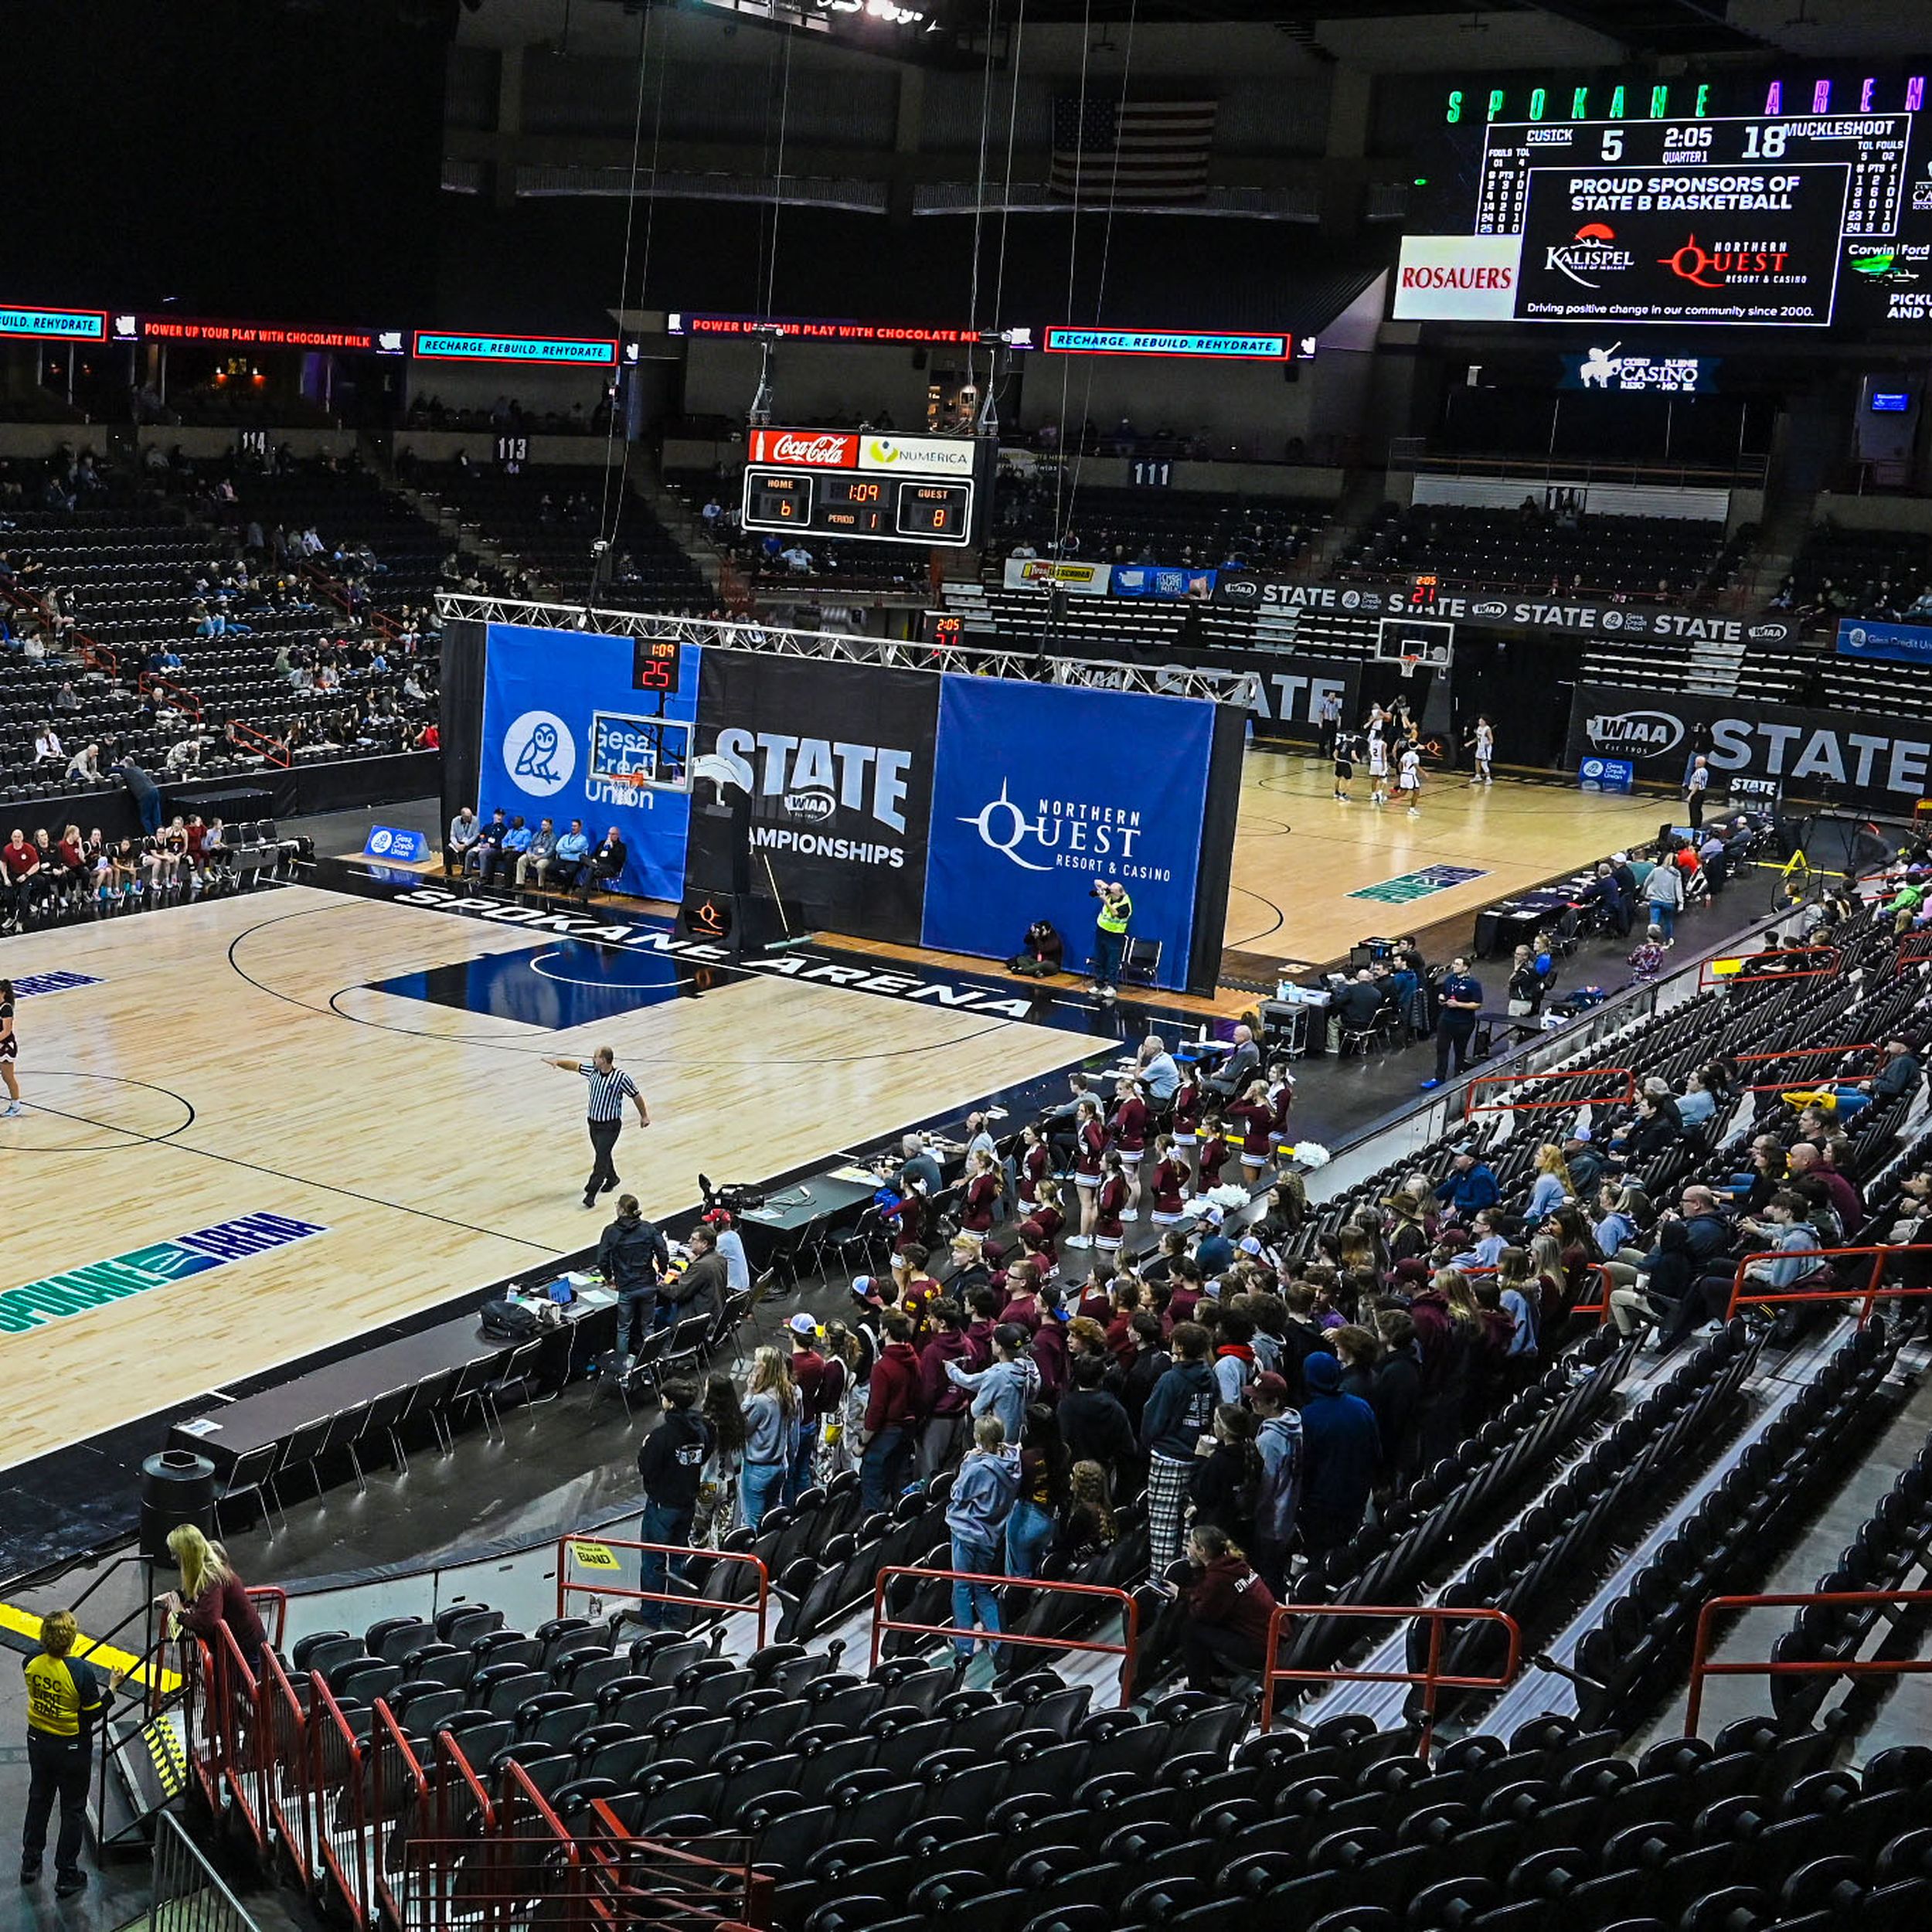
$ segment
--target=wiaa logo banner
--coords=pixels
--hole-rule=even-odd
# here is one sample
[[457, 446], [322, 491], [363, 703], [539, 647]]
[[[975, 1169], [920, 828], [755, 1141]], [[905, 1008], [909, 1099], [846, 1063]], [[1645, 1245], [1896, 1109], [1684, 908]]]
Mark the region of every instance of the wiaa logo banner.
[[1126, 886], [1134, 903], [1131, 936], [1161, 942], [1160, 985], [1184, 985], [1193, 927], [1197, 867], [1212, 750], [1215, 706], [1207, 701], [947, 675], [942, 681], [922, 944], [927, 947], [998, 957], [1011, 954], [1033, 920], [1048, 918], [1067, 939], [1069, 965], [1083, 966], [1092, 949], [1097, 883], [1111, 877]]

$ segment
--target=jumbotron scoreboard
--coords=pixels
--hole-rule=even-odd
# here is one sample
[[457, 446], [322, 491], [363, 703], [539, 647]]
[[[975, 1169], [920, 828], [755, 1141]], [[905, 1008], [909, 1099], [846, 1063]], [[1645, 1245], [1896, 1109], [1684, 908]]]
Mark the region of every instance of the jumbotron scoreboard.
[[1923, 75], [1621, 85], [1525, 84], [1450, 89], [1441, 100], [1440, 140], [1420, 178], [1427, 191], [1402, 251], [1393, 312], [1397, 319], [1494, 320], [1624, 326], [1649, 324], [1845, 328], [1883, 338], [1895, 325], [1932, 325], [1932, 130], [1927, 126]]
[[978, 541], [990, 500], [993, 451], [991, 440], [971, 437], [899, 437], [834, 430], [755, 427], [749, 430], [740, 519], [747, 531], [961, 548]]

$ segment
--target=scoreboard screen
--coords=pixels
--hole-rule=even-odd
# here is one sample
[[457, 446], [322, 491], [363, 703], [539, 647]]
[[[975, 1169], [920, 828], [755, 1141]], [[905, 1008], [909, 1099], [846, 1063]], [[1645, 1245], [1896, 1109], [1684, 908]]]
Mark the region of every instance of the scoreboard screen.
[[1720, 87], [1679, 82], [1647, 87], [1526, 86], [1449, 89], [1440, 104], [1440, 140], [1422, 177], [1428, 192], [1403, 246], [1393, 312], [1397, 319], [1501, 320], [1581, 325], [1832, 327], [1883, 335], [1895, 324], [1932, 325], [1932, 141], [1921, 77], [1730, 80]]
[[743, 481], [741, 522], [747, 530], [945, 546], [965, 546], [975, 541], [988, 482], [983, 453], [971, 438], [878, 438], [844, 433], [753, 430]]

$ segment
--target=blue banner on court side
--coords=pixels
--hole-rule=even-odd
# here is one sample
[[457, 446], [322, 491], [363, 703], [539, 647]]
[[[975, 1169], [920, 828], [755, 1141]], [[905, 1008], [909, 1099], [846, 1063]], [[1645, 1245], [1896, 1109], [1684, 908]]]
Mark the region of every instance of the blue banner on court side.
[[371, 827], [366, 841], [363, 855], [403, 863], [419, 862], [430, 856], [429, 838], [420, 831], [376, 825]]
[[1157, 985], [1173, 988], [1185, 985], [1195, 910], [1196, 873], [1216, 711], [1210, 702], [948, 675], [943, 679], [923, 925], [925, 946], [999, 958], [1017, 952], [1028, 925], [1045, 917], [1066, 937], [1069, 968], [1083, 970], [1093, 951], [1097, 882], [1112, 877], [1126, 886], [1134, 905], [1130, 935], [1162, 943]]
[[638, 689], [634, 642], [628, 637], [492, 624], [488, 631], [478, 811], [486, 823], [496, 807], [535, 828], [548, 815], [560, 836], [579, 818], [594, 849], [613, 826], [627, 843], [627, 862], [617, 890], [675, 902], [682, 894], [689, 826], [692, 734], [699, 690], [699, 647], [683, 645], [675, 690]]
[[1838, 654], [1858, 658], [1920, 664], [1932, 663], [1932, 626], [1899, 624], [1859, 619], [1841, 619], [1836, 631], [1836, 649]]

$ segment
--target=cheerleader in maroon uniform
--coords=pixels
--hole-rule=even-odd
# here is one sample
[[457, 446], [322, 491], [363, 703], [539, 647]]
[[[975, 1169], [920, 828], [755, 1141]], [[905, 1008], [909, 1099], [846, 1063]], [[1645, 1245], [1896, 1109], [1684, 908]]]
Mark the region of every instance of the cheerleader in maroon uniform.
[[1124, 1238], [1123, 1215], [1130, 1194], [1122, 1158], [1119, 1152], [1110, 1152], [1105, 1156], [1104, 1176], [1096, 1192], [1095, 1242], [1097, 1247], [1106, 1255], [1117, 1254]]
[[1278, 1062], [1270, 1065], [1267, 1092], [1270, 1111], [1270, 1151], [1277, 1154], [1281, 1147], [1289, 1143], [1288, 1122], [1296, 1083], [1285, 1063]]
[[1032, 1212], [1021, 1223], [1020, 1232], [1036, 1242], [1053, 1272], [1058, 1272], [1057, 1243], [1067, 1219], [1060, 1205], [1060, 1185], [1049, 1177], [1043, 1177], [1037, 1184], [1036, 1201]]
[[975, 1171], [964, 1187], [960, 1226], [966, 1231], [984, 1234], [993, 1227], [1002, 1189], [1001, 1177], [992, 1156], [983, 1151], [975, 1156]]
[[1111, 1148], [1119, 1155], [1129, 1192], [1125, 1212], [1130, 1217], [1139, 1213], [1140, 1170], [1145, 1153], [1148, 1128], [1148, 1112], [1138, 1080], [1131, 1077], [1122, 1078], [1117, 1089], [1116, 1107], [1108, 1124]]
[[1077, 1109], [1073, 1175], [1080, 1201], [1080, 1227], [1079, 1234], [1066, 1237], [1066, 1246], [1091, 1246], [1096, 1217], [1095, 1196], [1100, 1182], [1103, 1158], [1106, 1149], [1106, 1136], [1096, 1101], [1083, 1098]]
[[1022, 1145], [1018, 1161], [1018, 1199], [1029, 1210], [1036, 1204], [1038, 1185], [1051, 1174], [1052, 1156], [1039, 1124], [1029, 1122], [1022, 1130]]
[[1267, 1165], [1273, 1114], [1265, 1081], [1258, 1079], [1250, 1083], [1245, 1093], [1226, 1110], [1230, 1123], [1241, 1135], [1240, 1162], [1244, 1179], [1252, 1181]]
[[1194, 1181], [1196, 1193], [1205, 1196], [1220, 1184], [1220, 1172], [1230, 1151], [1223, 1121], [1218, 1112], [1206, 1114], [1199, 1128]]
[[1174, 1096], [1170, 1128], [1175, 1157], [1191, 1175], [1191, 1165], [1198, 1143], [1198, 1128], [1203, 1108], [1203, 1098], [1196, 1073], [1191, 1067], [1185, 1070]]
[[1155, 1160], [1148, 1180], [1152, 1199], [1151, 1222], [1158, 1226], [1172, 1226], [1182, 1218], [1183, 1201], [1189, 1180], [1187, 1165], [1176, 1158], [1172, 1137], [1162, 1134], [1155, 1141]]

